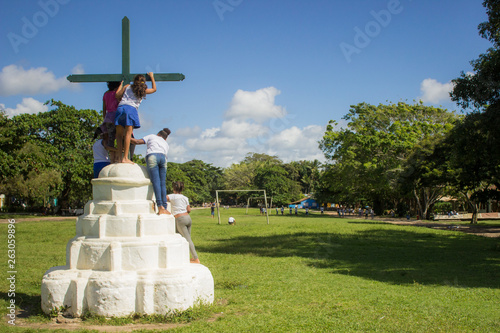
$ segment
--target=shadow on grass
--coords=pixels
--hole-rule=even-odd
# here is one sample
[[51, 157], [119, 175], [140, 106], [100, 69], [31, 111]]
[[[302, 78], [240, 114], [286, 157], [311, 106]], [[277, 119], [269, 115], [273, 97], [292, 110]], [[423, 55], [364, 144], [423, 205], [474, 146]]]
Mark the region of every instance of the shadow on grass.
[[15, 305], [20, 308], [16, 314], [16, 318], [27, 318], [31, 316], [44, 315], [41, 309], [41, 295], [29, 295], [22, 293], [16, 292], [14, 297], [9, 297], [9, 294], [4, 292], [0, 292], [0, 299], [6, 300], [10, 304], [11, 299], [15, 299]]
[[201, 251], [214, 253], [237, 254], [249, 254], [270, 257], [303, 257], [308, 265], [323, 269], [330, 269], [332, 273], [349, 275], [396, 284], [426, 284], [445, 285], [457, 287], [477, 287], [500, 288], [500, 250], [498, 240], [467, 236], [453, 236], [430, 232], [426, 233], [401, 230], [373, 229], [350, 234], [324, 233], [313, 232], [309, 233], [282, 234], [270, 236], [243, 236], [217, 240], [215, 245], [196, 247]]
[[303, 211], [299, 211], [297, 215], [293, 214], [295, 213], [290, 214], [285, 211], [285, 215], [277, 214], [273, 213], [273, 214], [269, 213], [269, 217], [286, 217], [291, 218], [295, 217], [308, 218], [329, 218], [343, 220], [358, 218], [358, 216], [349, 214], [342, 217], [336, 214], [322, 214], [318, 212], [314, 212], [307, 214]]

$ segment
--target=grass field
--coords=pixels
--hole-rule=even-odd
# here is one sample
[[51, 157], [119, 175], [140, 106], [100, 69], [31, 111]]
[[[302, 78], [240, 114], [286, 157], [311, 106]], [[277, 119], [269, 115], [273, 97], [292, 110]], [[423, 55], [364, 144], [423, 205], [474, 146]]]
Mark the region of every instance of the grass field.
[[[176, 320], [190, 324], [173, 329], [180, 332], [437, 332], [500, 332], [500, 240], [454, 232], [407, 226], [399, 226], [370, 220], [342, 219], [320, 215], [316, 212], [311, 216], [270, 216], [270, 224], [253, 209], [245, 216], [245, 209], [221, 210], [222, 224], [211, 218], [209, 210], [194, 210], [192, 236], [202, 264], [208, 267], [214, 276], [217, 305], [196, 310]], [[41, 279], [44, 272], [51, 267], [65, 264], [66, 244], [75, 234], [74, 220], [40, 222], [34, 219], [16, 224], [16, 304], [29, 313], [23, 320], [40, 324], [50, 320], [39, 311]], [[1, 224], [0, 229], [5, 263], [1, 272], [0, 311], [4, 319], [9, 302], [7, 276], [7, 224]], [[162, 320], [157, 318], [128, 319], [109, 322], [115, 324]], [[24, 331], [8, 325], [5, 318], [0, 325], [2, 331]], [[105, 322], [101, 317], [85, 321], [82, 325]], [[236, 218], [236, 226], [229, 226], [226, 222], [230, 214]]]

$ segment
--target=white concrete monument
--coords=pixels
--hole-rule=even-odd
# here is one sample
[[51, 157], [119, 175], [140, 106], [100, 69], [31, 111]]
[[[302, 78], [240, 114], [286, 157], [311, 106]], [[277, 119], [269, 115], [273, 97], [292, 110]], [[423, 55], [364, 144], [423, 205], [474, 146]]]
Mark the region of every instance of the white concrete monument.
[[208, 268], [200, 264], [190, 264], [188, 243], [180, 234], [175, 233], [175, 218], [170, 215], [157, 215], [153, 209], [154, 192], [145, 167], [134, 164], [113, 164], [104, 168], [97, 179], [93, 179], [93, 199], [86, 204], [84, 214], [78, 217], [76, 224], [76, 236], [68, 242], [66, 250], [66, 266], [53, 267], [44, 274], [41, 288], [42, 310], [48, 314], [54, 309], [66, 308], [66, 314], [77, 317], [87, 312], [108, 317], [116, 317], [127, 316], [133, 313], [148, 314], [164, 314], [171, 310], [185, 310], [200, 301], [204, 303], [212, 303], [214, 298], [214, 283], [212, 275]]

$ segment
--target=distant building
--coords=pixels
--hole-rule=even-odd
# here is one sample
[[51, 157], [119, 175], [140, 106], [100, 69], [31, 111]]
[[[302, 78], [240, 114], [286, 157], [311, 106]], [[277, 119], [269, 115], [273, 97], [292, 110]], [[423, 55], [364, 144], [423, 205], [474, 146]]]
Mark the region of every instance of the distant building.
[[297, 206], [299, 209], [306, 208], [306, 207], [315, 209], [319, 207], [317, 202], [314, 199], [306, 197], [298, 201], [290, 203], [288, 207], [293, 208], [297, 205]]

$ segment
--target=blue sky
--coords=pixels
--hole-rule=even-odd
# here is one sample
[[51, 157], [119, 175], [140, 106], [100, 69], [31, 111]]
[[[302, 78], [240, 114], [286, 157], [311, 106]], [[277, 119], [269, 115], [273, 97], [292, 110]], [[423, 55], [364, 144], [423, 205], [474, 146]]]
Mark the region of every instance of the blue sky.
[[195, 158], [222, 167], [240, 162], [249, 151], [279, 156], [283, 161], [324, 159], [318, 144], [330, 119], [340, 121], [352, 105], [362, 102], [374, 104], [422, 99], [426, 105], [442, 106], [452, 111], [458, 108], [449, 100], [450, 80], [471, 69], [470, 62], [491, 45], [478, 35], [477, 25], [487, 19], [481, 0], [357, 0], [349, 1], [317, 0], [183, 0], [145, 1], [50, 0], [30, 1], [3, 1], [0, 15], [0, 107], [10, 115], [48, 111], [43, 103], [52, 98], [77, 108], [101, 110], [105, 83], [70, 83], [64, 78], [71, 73], [103, 74], [121, 72], [121, 20], [126, 15], [130, 20], [131, 72], [183, 73], [187, 78], [181, 82], [158, 82], [158, 91], [143, 102], [139, 110], [142, 127], [134, 132], [136, 137], [158, 132], [163, 127], [171, 128], [169, 162], [185, 162]]

